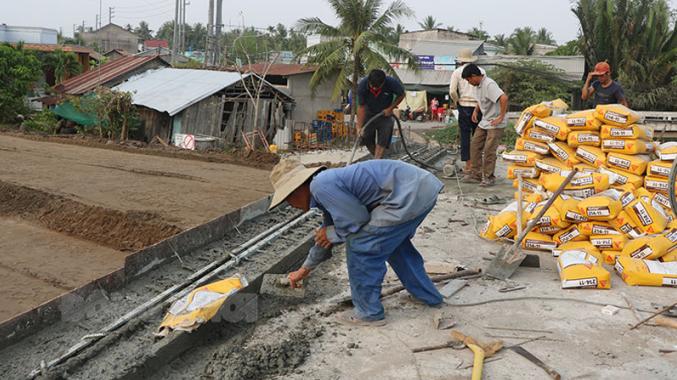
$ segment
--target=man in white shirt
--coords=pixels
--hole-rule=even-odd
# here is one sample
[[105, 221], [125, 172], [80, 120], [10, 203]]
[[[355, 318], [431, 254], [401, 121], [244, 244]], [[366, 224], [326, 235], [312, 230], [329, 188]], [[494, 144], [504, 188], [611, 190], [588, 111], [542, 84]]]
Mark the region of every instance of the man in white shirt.
[[[478, 124], [471, 120], [472, 113], [477, 105], [477, 89], [462, 78], [462, 74], [463, 70], [468, 64], [476, 61], [478, 57], [472, 55], [471, 49], [461, 49], [456, 60], [461, 66], [456, 69], [451, 75], [450, 90], [450, 94], [452, 101], [452, 107], [456, 107], [458, 111], [458, 119], [460, 135], [461, 151], [461, 161], [465, 162], [464, 174], [471, 172], [470, 148], [472, 136]], [[486, 74], [484, 70], [480, 68], [482, 74]]]
[[471, 117], [472, 121], [478, 123], [478, 127], [473, 136], [471, 143], [471, 158], [472, 172], [463, 177], [463, 181], [470, 183], [480, 183], [480, 186], [486, 187], [494, 185], [495, 181], [494, 171], [496, 162], [496, 154], [497, 148], [501, 141], [507, 122], [508, 97], [493, 80], [485, 76], [475, 64], [467, 64], [462, 73], [462, 78], [478, 89], [477, 98], [478, 103]]

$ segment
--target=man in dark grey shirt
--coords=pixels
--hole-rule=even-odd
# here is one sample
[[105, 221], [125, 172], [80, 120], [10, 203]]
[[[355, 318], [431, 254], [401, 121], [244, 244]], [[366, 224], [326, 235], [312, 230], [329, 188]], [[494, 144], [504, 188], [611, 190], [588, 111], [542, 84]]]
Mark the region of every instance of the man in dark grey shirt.
[[[628, 107], [628, 104], [624, 94], [623, 88], [615, 81], [611, 80], [611, 70], [610, 65], [606, 62], [600, 62], [596, 64], [593, 72], [589, 73], [582, 90], [581, 99], [586, 100], [593, 96], [593, 107], [602, 104], [621, 104]], [[591, 83], [592, 79], [596, 77], [598, 79]]]

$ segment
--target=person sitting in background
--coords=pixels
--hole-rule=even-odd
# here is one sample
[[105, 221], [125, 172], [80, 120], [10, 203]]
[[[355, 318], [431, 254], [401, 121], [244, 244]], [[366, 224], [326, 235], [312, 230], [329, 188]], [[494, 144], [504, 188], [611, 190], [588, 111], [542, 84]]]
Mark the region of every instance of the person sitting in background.
[[435, 96], [431, 101], [430, 110], [431, 108], [431, 119], [433, 120], [437, 120], [437, 115], [439, 106], [439, 102], [437, 98]]
[[[581, 97], [583, 101], [593, 98], [593, 107], [602, 104], [621, 104], [629, 108], [628, 103], [625, 97], [623, 88], [615, 81], [611, 79], [611, 66], [606, 62], [599, 62], [594, 66], [594, 71], [589, 73], [582, 89]], [[598, 78], [595, 81], [591, 82], [594, 78]]]

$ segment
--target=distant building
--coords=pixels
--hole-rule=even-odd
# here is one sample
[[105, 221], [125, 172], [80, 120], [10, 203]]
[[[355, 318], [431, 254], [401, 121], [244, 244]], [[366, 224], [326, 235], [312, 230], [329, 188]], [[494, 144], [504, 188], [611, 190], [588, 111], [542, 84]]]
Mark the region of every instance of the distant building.
[[120, 26], [111, 23], [95, 31], [85, 32], [81, 33], [82, 40], [89, 46], [95, 46], [103, 52], [107, 52], [114, 49], [120, 49], [132, 54], [138, 52], [138, 48], [140, 39], [137, 35]]
[[429, 41], [444, 41], [467, 40], [474, 40], [473, 36], [469, 34], [455, 31], [450, 31], [446, 29], [438, 29], [414, 31], [410, 31], [400, 34], [400, 47], [407, 48], [414, 41], [426, 40]]
[[163, 48], [167, 49], [169, 48], [169, 44], [167, 40], [163, 39], [152, 39], [148, 40], [145, 40], [143, 43], [144, 50], [154, 49], [159, 48]]
[[559, 48], [555, 45], [539, 44], [535, 44], [534, 49], [533, 55], [537, 55], [541, 56], [553, 51]]
[[15, 43], [24, 42], [22, 43], [41, 44], [57, 44], [57, 30], [38, 27], [15, 26], [11, 26], [4, 24], [0, 24], [0, 42]]
[[109, 61], [113, 61], [120, 58], [130, 55], [129, 53], [124, 50], [120, 49], [113, 49], [103, 54]]

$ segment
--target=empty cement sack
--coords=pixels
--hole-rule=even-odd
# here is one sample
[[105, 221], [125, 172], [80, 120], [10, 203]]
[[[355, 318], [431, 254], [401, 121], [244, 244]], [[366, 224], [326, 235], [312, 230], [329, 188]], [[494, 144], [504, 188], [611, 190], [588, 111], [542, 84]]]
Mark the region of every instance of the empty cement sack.
[[567, 143], [570, 147], [575, 148], [581, 145], [595, 146], [598, 147], [600, 146], [602, 141], [598, 132], [594, 131], [572, 131], [567, 138]]
[[583, 162], [598, 168], [606, 163], [606, 154], [600, 148], [591, 146], [579, 146], [576, 150], [576, 157]]
[[645, 172], [650, 161], [650, 157], [647, 155], [630, 155], [614, 152], [607, 153], [607, 161], [606, 163], [609, 168], [613, 168], [625, 171], [637, 175], [643, 175]]
[[548, 155], [550, 152], [548, 145], [545, 143], [534, 141], [529, 140], [524, 138], [518, 138], [515, 143], [515, 150], [522, 151], [528, 151], [536, 153], [542, 155]]
[[677, 157], [677, 142], [672, 141], [670, 142], [666, 142], [661, 144], [656, 147], [657, 154], [661, 160], [670, 161], [674, 161]]
[[599, 131], [601, 127], [602, 122], [595, 117], [595, 110], [584, 110], [586, 111], [581, 111], [570, 114], [566, 117], [567, 124], [572, 131]]
[[543, 157], [535, 152], [514, 150], [510, 152], [504, 152], [502, 155], [502, 159], [515, 165], [531, 167], [535, 166], [536, 160]]
[[632, 155], [637, 154], [644, 154], [653, 152], [657, 146], [653, 143], [642, 140], [634, 140], [612, 139], [602, 139], [602, 151], [607, 152], [614, 152]]
[[543, 104], [537, 104], [526, 108], [521, 114], [515, 125], [515, 129], [518, 135], [522, 135], [526, 130], [532, 126], [534, 121], [538, 118], [544, 118], [550, 116], [552, 112], [551, 108]]
[[[513, 202], [505, 208], [498, 214], [494, 216], [490, 216], [486, 224], [480, 232], [481, 236], [489, 240], [496, 240], [502, 238], [510, 238], [516, 235], [517, 227], [517, 202]], [[529, 216], [529, 213], [523, 211], [522, 216], [522, 227], [524, 227]]]
[[633, 139], [652, 140], [654, 136], [654, 132], [652, 128], [648, 126], [635, 124], [628, 127], [620, 127], [609, 125], [604, 125], [601, 127], [600, 134], [602, 139]]
[[673, 247], [673, 242], [664, 235], [653, 235], [649, 236], [646, 236], [631, 240], [626, 243], [622, 250], [622, 255], [638, 259], [656, 260], [665, 255]]
[[537, 119], [533, 122], [534, 127], [538, 128], [553, 136], [557, 139], [562, 141], [566, 141], [568, 135], [571, 130], [570, 130], [564, 117], [551, 116], [551, 117], [542, 118]]
[[626, 127], [636, 123], [640, 120], [640, 115], [636, 112], [620, 104], [607, 104], [603, 105], [598, 105], [595, 109], [595, 117], [604, 124], [620, 127]]
[[586, 288], [609, 289], [611, 286], [610, 277], [610, 273], [602, 267], [599, 259], [582, 250], [569, 250], [561, 253], [557, 260], [557, 268], [560, 275], [561, 285], [563, 289]]
[[608, 221], [614, 219], [623, 210], [622, 205], [619, 199], [620, 193], [614, 190], [607, 190], [607, 191], [580, 201], [578, 206], [580, 214], [591, 220], [595, 220]]
[[618, 256], [614, 267], [617, 272], [628, 285], [661, 286], [677, 287], [677, 262], [663, 262], [652, 260], [645, 260], [622, 256]]

